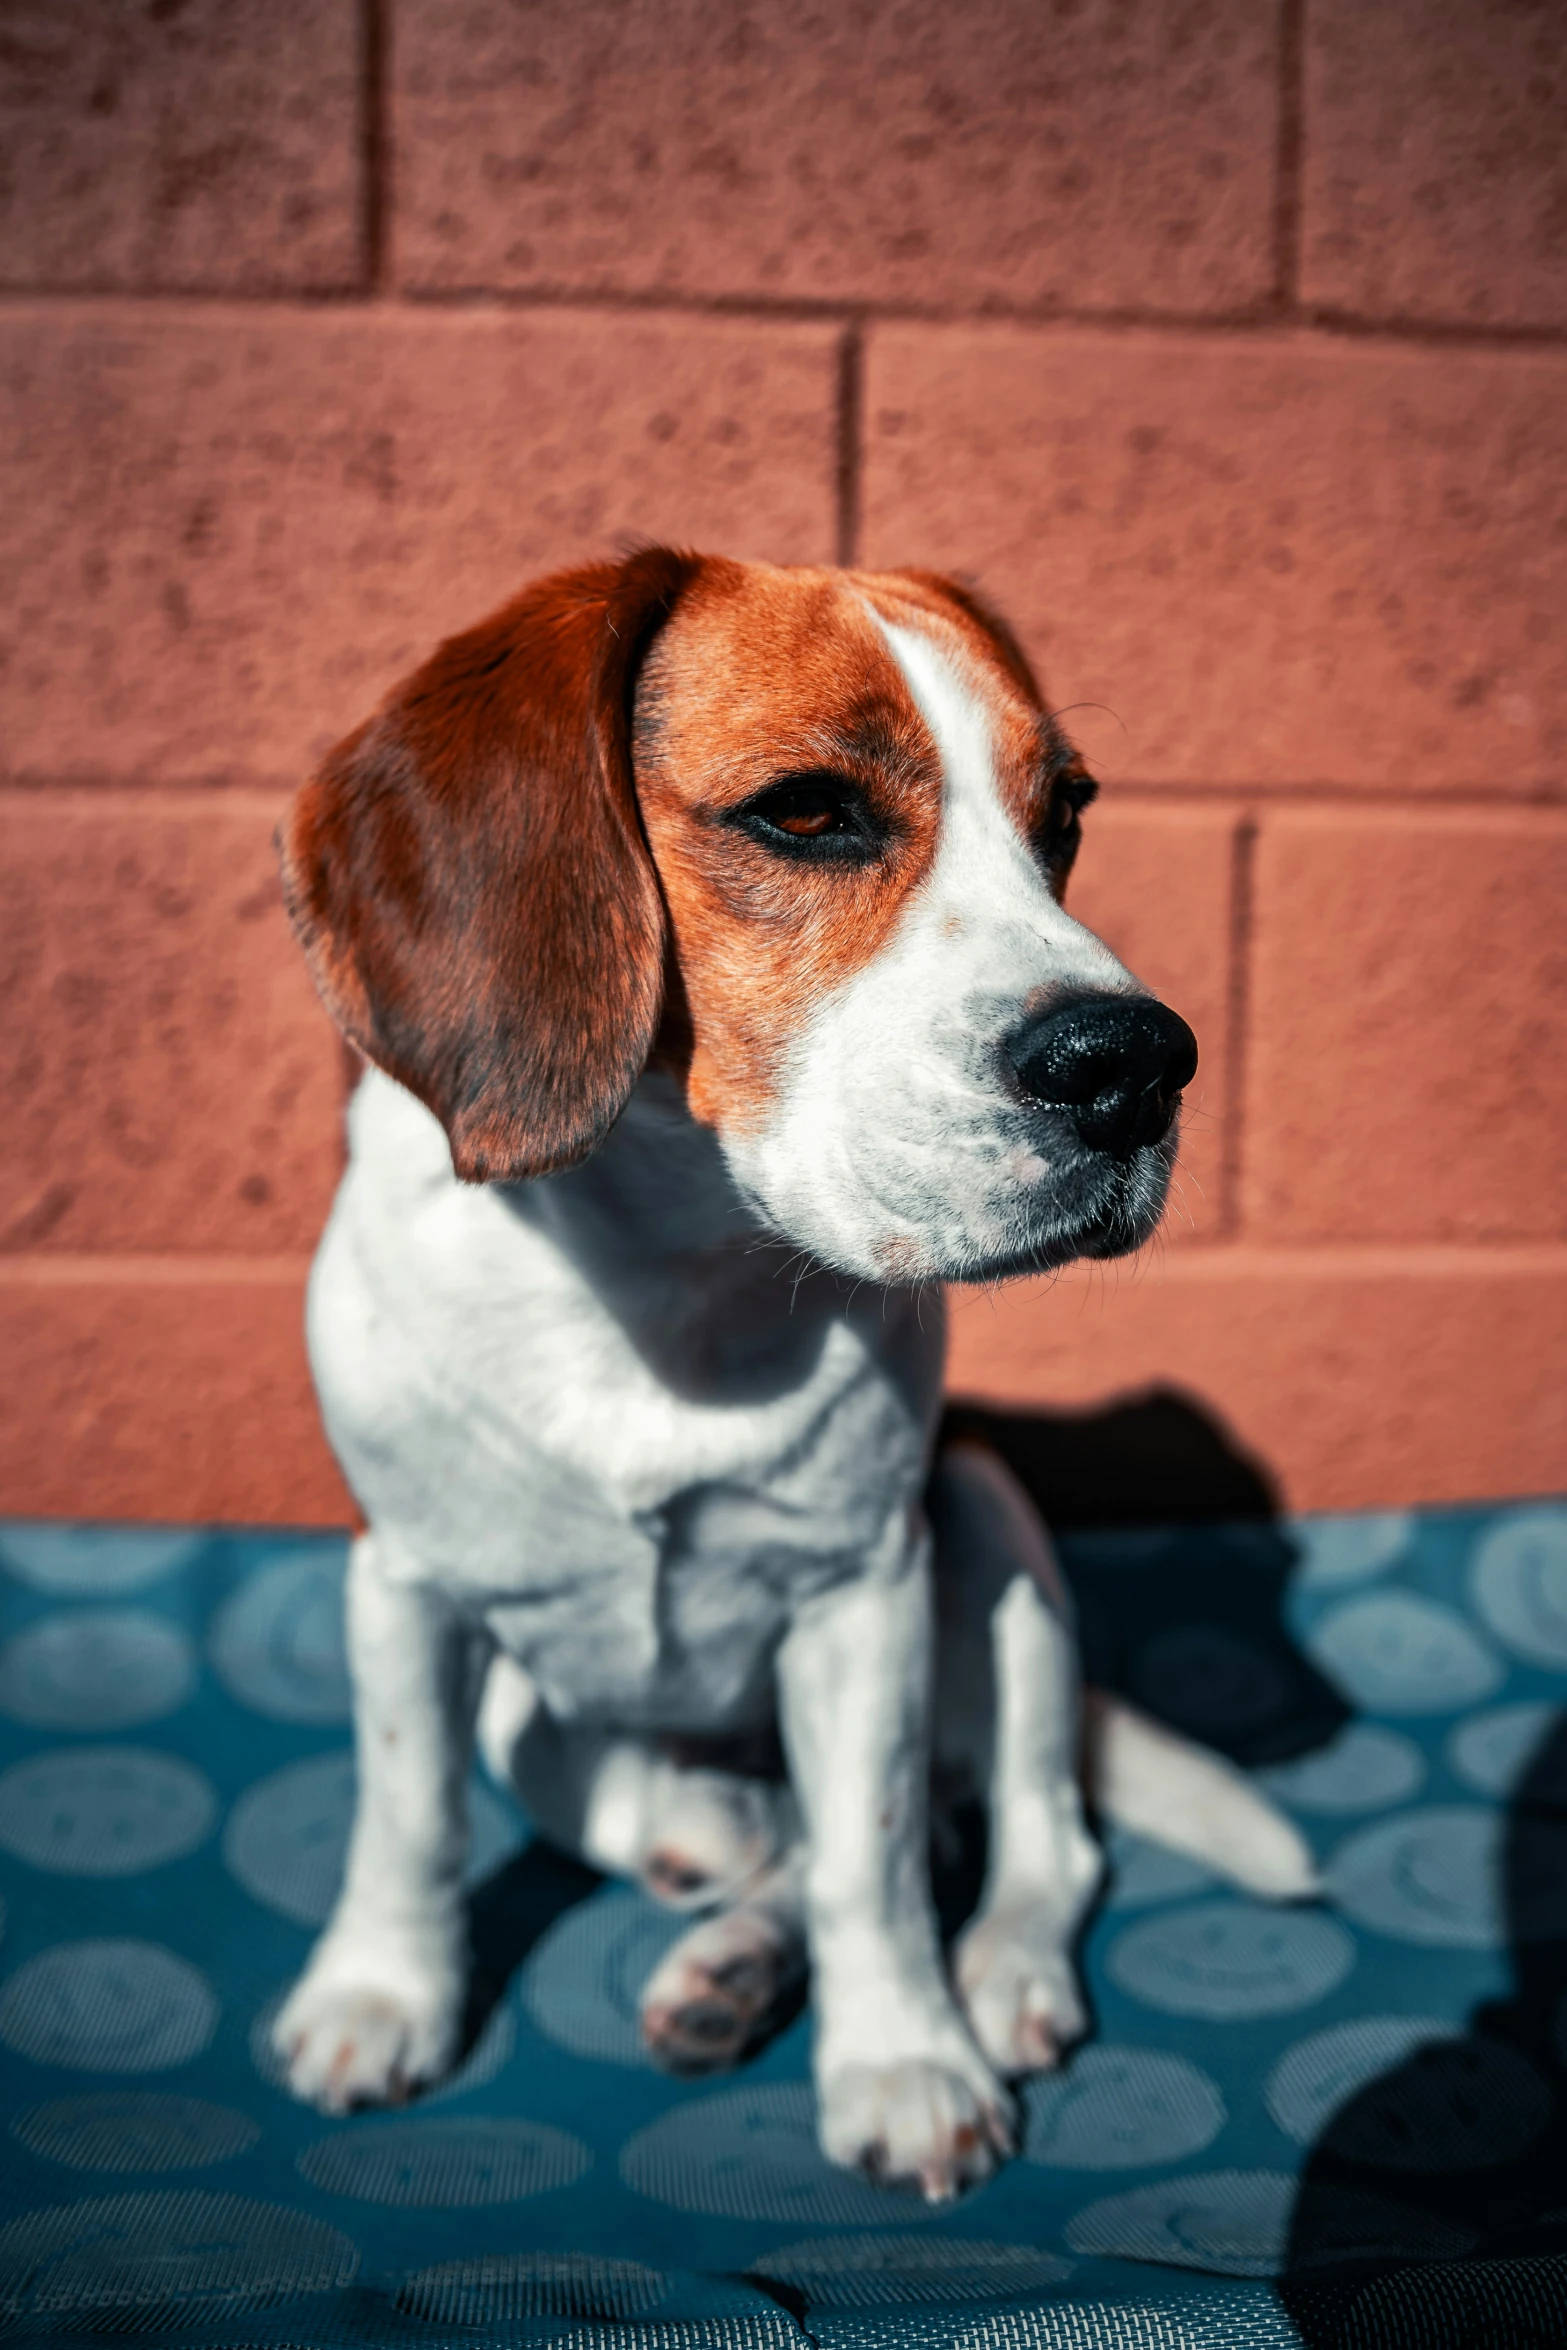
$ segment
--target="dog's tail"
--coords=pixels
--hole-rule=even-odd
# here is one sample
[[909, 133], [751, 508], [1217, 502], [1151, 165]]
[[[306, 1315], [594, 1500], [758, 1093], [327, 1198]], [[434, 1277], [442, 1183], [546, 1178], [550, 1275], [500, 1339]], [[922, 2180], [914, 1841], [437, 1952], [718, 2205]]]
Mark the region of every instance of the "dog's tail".
[[1297, 1830], [1232, 1764], [1149, 1719], [1117, 1696], [1090, 1687], [1082, 1693], [1086, 1786], [1096, 1808], [1114, 1821], [1204, 1863], [1250, 1891], [1271, 1899], [1308, 1899], [1322, 1892], [1321, 1880], [1310, 1851]]

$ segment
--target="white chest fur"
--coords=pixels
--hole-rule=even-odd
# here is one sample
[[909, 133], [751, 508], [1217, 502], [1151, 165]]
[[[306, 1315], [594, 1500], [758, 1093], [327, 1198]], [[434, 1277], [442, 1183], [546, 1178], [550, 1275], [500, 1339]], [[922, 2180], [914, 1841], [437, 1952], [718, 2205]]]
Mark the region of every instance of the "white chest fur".
[[748, 1216], [707, 1137], [648, 1079], [608, 1144], [583, 1170], [513, 1190], [458, 1185], [440, 1126], [403, 1090], [372, 1071], [351, 1108], [352, 1159], [311, 1284], [310, 1343], [328, 1429], [389, 1561], [461, 1594], [530, 1673], [556, 1714], [694, 1730], [751, 1724], [771, 1713], [771, 1655], [791, 1611], [812, 1592], [851, 1576], [920, 1491], [939, 1385], [943, 1330], [940, 1302], [806, 1272]]

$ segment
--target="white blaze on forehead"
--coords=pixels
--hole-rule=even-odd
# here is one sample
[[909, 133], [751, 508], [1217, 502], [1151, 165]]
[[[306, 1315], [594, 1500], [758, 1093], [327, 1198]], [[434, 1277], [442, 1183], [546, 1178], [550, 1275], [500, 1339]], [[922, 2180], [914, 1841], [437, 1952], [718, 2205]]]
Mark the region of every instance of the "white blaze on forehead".
[[935, 641], [917, 630], [882, 622], [878, 625], [938, 751], [944, 785], [935, 867], [909, 909], [914, 923], [946, 925], [945, 936], [970, 939], [966, 983], [999, 992], [1020, 980], [1025, 993], [1051, 983], [1120, 992], [1133, 985], [1129, 974], [1098, 938], [1064, 912], [1050, 892], [1040, 868], [1004, 804], [996, 772], [994, 737], [989, 713], [951, 658]]
[[942, 795], [935, 857], [877, 954], [812, 1006], [797, 1033], [765, 1129], [725, 1138], [730, 1167], [774, 1222], [841, 1268], [897, 1279], [921, 1278], [933, 1269], [995, 1262], [1056, 1229], [1057, 1173], [1004, 1074], [1004, 1041], [1054, 995], [1135, 992], [1136, 982], [1099, 939], [1065, 913], [1006, 806], [998, 781], [991, 715], [955, 658], [924, 634], [874, 617], [940, 758]]

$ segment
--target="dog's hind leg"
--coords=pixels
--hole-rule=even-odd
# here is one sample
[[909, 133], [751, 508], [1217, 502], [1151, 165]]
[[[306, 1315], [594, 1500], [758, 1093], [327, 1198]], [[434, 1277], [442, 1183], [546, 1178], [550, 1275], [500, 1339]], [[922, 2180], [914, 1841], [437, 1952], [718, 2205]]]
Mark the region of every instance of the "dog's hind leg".
[[1070, 1604], [1042, 1526], [1029, 1500], [996, 1455], [965, 1443], [945, 1453], [932, 1480], [930, 1506], [937, 1551], [938, 1647], [935, 1736], [937, 1771], [968, 1779], [986, 1804], [989, 1833], [987, 1876], [978, 1910], [959, 1939], [953, 1960], [957, 1988], [976, 2040], [999, 2071], [1007, 2075], [1049, 2067], [1086, 2026], [1073, 1960], [1076, 1931], [1101, 1877], [1102, 1860], [1084, 1818], [1078, 1775], [1078, 1678]]
[[478, 1744], [492, 1775], [513, 1791], [542, 1834], [609, 1874], [639, 1880], [659, 1901], [676, 1908], [705, 1909], [732, 1899], [769, 1867], [796, 1832], [788, 1790], [720, 1769], [682, 1766], [655, 1740], [555, 1722], [520, 1665], [502, 1653], [491, 1664], [480, 1710]]
[[560, 1726], [550, 1717], [521, 1667], [502, 1654], [492, 1664], [480, 1712], [479, 1743], [492, 1775], [512, 1789], [543, 1833], [612, 1875], [636, 1878], [666, 1906], [707, 1911], [668, 1951], [641, 1995], [641, 2023], [650, 2051], [661, 2065], [682, 2075], [732, 2066], [761, 2038], [804, 1980], [806, 1952], [797, 1815], [788, 1789], [734, 1773], [680, 1766], [652, 1741]]
[[802, 1880], [803, 1851], [796, 1845], [761, 1874], [737, 1901], [693, 1925], [666, 1954], [645, 1988], [641, 2000], [641, 2028], [651, 2053], [664, 2068], [686, 2075], [715, 2071], [738, 2063], [770, 2030], [803, 1983], [808, 1962]]

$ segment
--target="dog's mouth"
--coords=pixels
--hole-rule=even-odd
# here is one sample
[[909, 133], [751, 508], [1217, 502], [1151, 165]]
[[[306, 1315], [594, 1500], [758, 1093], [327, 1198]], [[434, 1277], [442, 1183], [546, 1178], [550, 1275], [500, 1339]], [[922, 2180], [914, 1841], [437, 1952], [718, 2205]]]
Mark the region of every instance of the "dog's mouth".
[[1075, 1262], [1112, 1260], [1134, 1254], [1153, 1236], [1164, 1214], [1174, 1156], [1173, 1144], [1163, 1140], [1127, 1159], [1084, 1169], [1070, 1206], [1057, 1201], [1052, 1219], [1041, 1233], [1020, 1234], [1015, 1244], [949, 1268], [943, 1277], [963, 1284], [983, 1284], [1058, 1271]]

